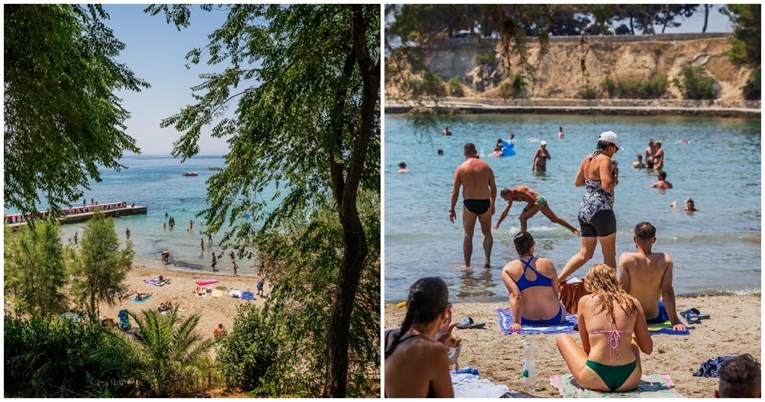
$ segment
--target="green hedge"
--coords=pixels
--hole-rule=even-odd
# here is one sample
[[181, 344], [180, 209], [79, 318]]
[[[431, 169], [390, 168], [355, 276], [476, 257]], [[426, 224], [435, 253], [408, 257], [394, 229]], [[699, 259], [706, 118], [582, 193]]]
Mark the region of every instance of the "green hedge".
[[[715, 99], [715, 94], [714, 87], [715, 79], [707, 75], [703, 66], [686, 66], [681, 73], [682, 80], [679, 86], [686, 99]], [[675, 84], [678, 84], [676, 80]]]

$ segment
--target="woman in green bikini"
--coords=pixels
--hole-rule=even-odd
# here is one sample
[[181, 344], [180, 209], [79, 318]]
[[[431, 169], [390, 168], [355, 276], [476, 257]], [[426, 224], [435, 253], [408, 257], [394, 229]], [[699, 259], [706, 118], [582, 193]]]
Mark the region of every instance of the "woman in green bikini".
[[580, 298], [578, 306], [578, 323], [582, 347], [568, 334], [557, 335], [556, 343], [574, 378], [584, 388], [599, 391], [624, 392], [636, 389], [640, 382], [642, 371], [640, 360], [640, 351], [651, 355], [653, 346], [641, 305], [638, 301], [619, 288], [614, 270], [606, 265], [598, 264], [593, 266], [585, 278], [585, 289], [592, 294]]

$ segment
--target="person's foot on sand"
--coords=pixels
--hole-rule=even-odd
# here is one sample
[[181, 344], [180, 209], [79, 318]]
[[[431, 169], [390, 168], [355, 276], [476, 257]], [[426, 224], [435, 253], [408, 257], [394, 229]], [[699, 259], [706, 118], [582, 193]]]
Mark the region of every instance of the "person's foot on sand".
[[491, 266], [490, 262], [486, 262], [484, 265], [484, 268], [491, 268]]

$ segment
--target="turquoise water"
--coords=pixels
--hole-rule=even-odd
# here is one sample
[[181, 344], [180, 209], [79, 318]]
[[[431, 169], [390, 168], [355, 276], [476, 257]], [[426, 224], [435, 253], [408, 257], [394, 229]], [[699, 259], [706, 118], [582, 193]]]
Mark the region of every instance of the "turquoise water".
[[[118, 172], [102, 169], [102, 182], [91, 182], [91, 190], [84, 193], [89, 206], [92, 198], [101, 203], [122, 201], [148, 207], [147, 214], [114, 218], [118, 237], [125, 242], [125, 229], [129, 228], [131, 232], [130, 239], [136, 252], [134, 264], [161, 267], [161, 251], [167, 249], [171, 255], [169, 269], [211, 271], [211, 250], [220, 253], [218, 243], [223, 233], [214, 234], [211, 248], [206, 236], [199, 232], [206, 229], [201, 219], [194, 216], [206, 207], [207, 186], [205, 182], [213, 173], [211, 167], [224, 168], [224, 159], [220, 156], [196, 156], [182, 164], [171, 156], [139, 156], [124, 156], [121, 163], [129, 168]], [[80, 241], [82, 241], [84, 223], [61, 225], [62, 241], [67, 244], [74, 233], [78, 231]], [[254, 275], [256, 271], [251, 260], [237, 260], [240, 275]], [[233, 263], [227, 254], [218, 260], [217, 268], [225, 272], [232, 272]], [[164, 229], [165, 211], [176, 219], [174, 230]], [[181, 174], [195, 170], [199, 175], [195, 177], [186, 177]], [[193, 232], [187, 231], [190, 219], [194, 221]], [[206, 250], [201, 251], [200, 242], [204, 237]], [[82, 200], [77, 204], [82, 205]]]
[[[405, 297], [408, 286], [421, 276], [438, 275], [446, 280], [453, 295], [462, 300], [481, 301], [507, 300], [507, 292], [500, 280], [501, 266], [517, 256], [512, 245], [512, 236], [519, 231], [518, 215], [526, 203], [514, 203], [510, 213], [494, 236], [491, 268], [483, 270], [484, 258], [479, 227], [474, 238], [473, 270], [463, 268], [462, 248], [461, 197], [457, 205], [458, 221], [453, 224], [447, 220], [454, 168], [463, 161], [462, 146], [467, 142], [475, 142], [482, 159], [487, 160], [495, 173], [498, 190], [518, 184], [530, 186], [546, 198], [554, 213], [578, 227], [577, 215], [584, 190], [573, 185], [579, 164], [585, 155], [593, 151], [600, 132], [610, 130], [618, 133], [624, 149], [615, 156], [620, 165], [620, 183], [616, 189], [617, 253], [634, 249], [632, 230], [636, 224], [646, 219], [657, 227], [657, 240], [654, 250], [669, 252], [675, 262], [674, 287], [677, 294], [722, 293], [760, 293], [761, 271], [761, 120], [665, 117], [570, 116], [542, 115], [472, 115], [441, 123], [450, 127], [453, 137], [440, 137], [440, 128], [418, 133], [405, 117], [387, 115], [385, 123], [385, 293], [387, 301], [398, 301]], [[529, 230], [536, 238], [538, 255], [551, 258], [559, 272], [569, 257], [580, 250], [580, 239], [561, 226], [551, 223], [540, 212], [529, 221]], [[643, 152], [649, 139], [662, 140], [666, 156], [665, 169], [674, 188], [665, 192], [647, 187], [656, 180], [655, 174], [630, 168], [635, 155]], [[531, 161], [540, 140], [546, 140], [552, 157], [548, 162], [546, 176], [535, 176], [531, 170]], [[516, 156], [502, 159], [488, 157], [499, 138], [506, 138], [514, 132]], [[690, 215], [668, 206], [673, 200], [682, 205], [688, 197], [693, 198], [700, 212]], [[399, 161], [406, 161], [411, 174], [396, 174]], [[603, 261], [599, 247], [589, 264]], [[562, 141], [557, 138], [558, 126], [563, 126], [566, 135]], [[499, 197], [494, 223], [505, 204]], [[572, 276], [583, 277], [586, 265]], [[444, 156], [436, 155], [439, 148], [444, 150]], [[685, 137], [691, 144], [681, 144]]]

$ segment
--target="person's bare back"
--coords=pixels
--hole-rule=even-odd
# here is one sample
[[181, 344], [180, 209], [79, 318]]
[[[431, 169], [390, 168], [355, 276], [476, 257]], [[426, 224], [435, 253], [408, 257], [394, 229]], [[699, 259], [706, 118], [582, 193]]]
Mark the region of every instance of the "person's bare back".
[[454, 175], [458, 176], [462, 186], [462, 191], [463, 199], [480, 199], [487, 200], [491, 198], [490, 185], [494, 180], [494, 175], [492, 170], [486, 162], [476, 158], [469, 158], [457, 167]]
[[647, 318], [655, 317], [659, 314], [658, 305], [662, 291], [662, 281], [667, 270], [668, 266], [669, 257], [666, 253], [660, 252], [653, 252], [647, 255], [640, 252], [626, 252], [621, 254], [619, 263], [620, 269], [628, 271], [630, 287], [626, 289], [629, 294], [639, 300]]

